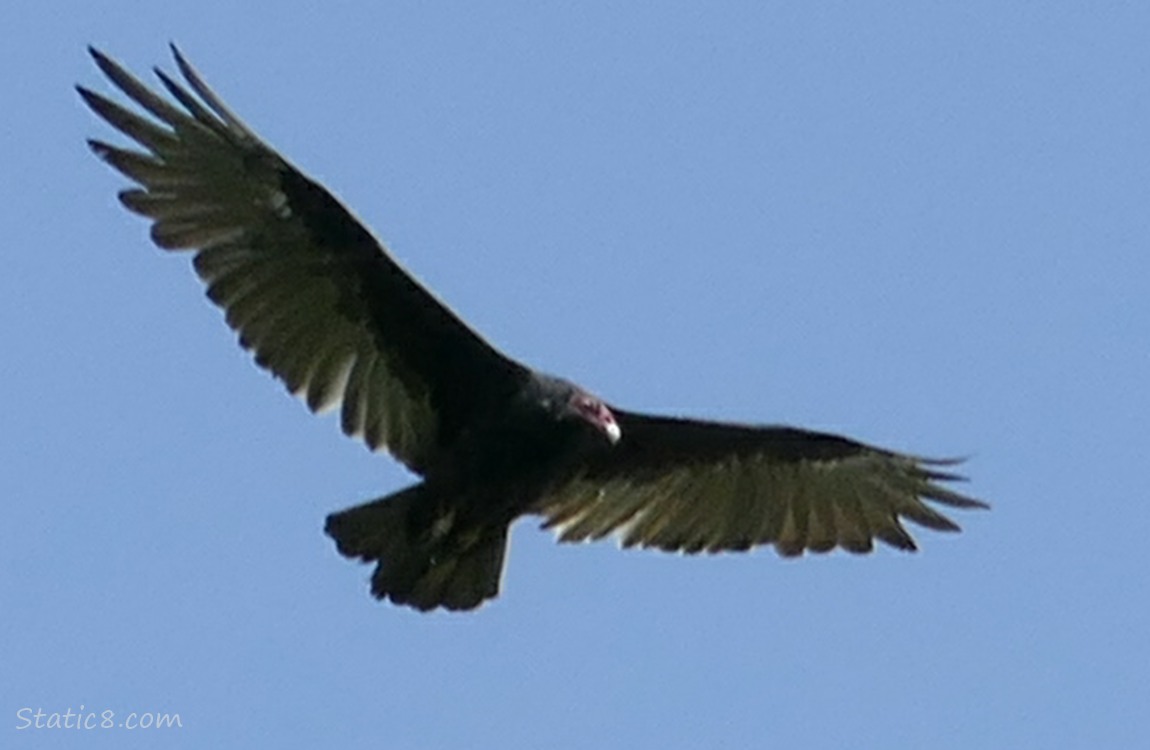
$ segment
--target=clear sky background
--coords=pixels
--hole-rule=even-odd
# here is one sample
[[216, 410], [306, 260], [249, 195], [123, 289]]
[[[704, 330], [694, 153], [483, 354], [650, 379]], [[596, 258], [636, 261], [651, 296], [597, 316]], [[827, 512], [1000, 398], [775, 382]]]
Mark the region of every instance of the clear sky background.
[[[5, 747], [678, 748], [1065, 748], [1150, 746], [1150, 625], [1147, 472], [1150, 420], [1150, 5], [1143, 3], [540, 3], [200, 2], [190, 3], [4, 3], [0, 8], [0, 225], [3, 229], [0, 281], [0, 504], [0, 744]], [[175, 40], [234, 109], [283, 154], [341, 196], [424, 282], [503, 350], [539, 368], [567, 375], [627, 408], [825, 429], [912, 453], [968, 456], [969, 492], [994, 503], [992, 512], [957, 514], [964, 534], [917, 533], [922, 552], [778, 560], [772, 552], [692, 559], [597, 545], [559, 547], [529, 519], [515, 526], [501, 598], [472, 614], [422, 614], [371, 600], [365, 567], [340, 558], [321, 530], [325, 514], [411, 482], [393, 461], [341, 436], [334, 417], [315, 419], [239, 349], [183, 257], [161, 254], [113, 195], [127, 183], [86, 152], [84, 137], [116, 138], [74, 95], [74, 82], [109, 91], [83, 49], [93, 42], [141, 75], [169, 61], [167, 41]], [[20, 730], [19, 710], [64, 711], [178, 712], [181, 730]]]

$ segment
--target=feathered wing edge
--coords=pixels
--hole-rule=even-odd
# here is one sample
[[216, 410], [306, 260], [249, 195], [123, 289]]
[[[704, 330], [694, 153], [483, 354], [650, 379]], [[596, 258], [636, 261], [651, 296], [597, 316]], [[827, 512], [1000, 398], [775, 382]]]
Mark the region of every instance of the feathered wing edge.
[[617, 452], [603, 454], [550, 489], [533, 510], [546, 518], [542, 527], [556, 530], [560, 542], [589, 541], [617, 534], [623, 547], [641, 546], [686, 553], [736, 551], [770, 543], [783, 557], [838, 548], [857, 553], [871, 552], [874, 538], [905, 551], [917, 549], [901, 518], [938, 531], [958, 531], [960, 527], [930, 504], [962, 509], [987, 508], [986, 504], [943, 485], [964, 479], [950, 470], [959, 460], [922, 458], [879, 449], [840, 437], [788, 428], [761, 428], [625, 415], [621, 419], [623, 437]]
[[415, 471], [421, 471], [486, 396], [512, 390], [523, 369], [493, 349], [395, 263], [379, 242], [324, 189], [301, 174], [255, 136], [207, 85], [173, 45], [172, 52], [188, 89], [156, 68], [160, 81], [179, 107], [153, 92], [107, 56], [89, 49], [99, 68], [121, 91], [159, 122], [153, 121], [81, 86], [77, 89], [92, 111], [144, 148], [144, 152], [120, 148], [95, 139], [88, 142], [98, 156], [140, 186], [120, 193], [121, 202], [130, 210], [153, 220], [152, 239], [163, 249], [195, 249], [195, 268], [208, 286], [208, 296], [225, 310], [229, 325], [239, 333], [240, 343], [316, 412], [339, 406], [343, 431], [362, 438], [373, 449], [386, 448]]

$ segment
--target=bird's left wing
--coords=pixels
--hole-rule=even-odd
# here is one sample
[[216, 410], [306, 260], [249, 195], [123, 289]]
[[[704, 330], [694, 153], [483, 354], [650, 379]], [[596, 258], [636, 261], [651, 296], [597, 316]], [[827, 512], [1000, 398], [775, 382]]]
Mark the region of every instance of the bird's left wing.
[[936, 530], [957, 531], [958, 526], [923, 501], [959, 508], [988, 507], [941, 484], [961, 478], [945, 469], [956, 461], [925, 459], [878, 449], [842, 437], [785, 427], [755, 427], [627, 413], [611, 407], [623, 434], [617, 446], [599, 451], [550, 488], [532, 510], [545, 517], [544, 527], [557, 529], [560, 541], [594, 540], [617, 533], [624, 547], [639, 546], [691, 553], [742, 550], [769, 543], [784, 557], [842, 547], [856, 553], [869, 552], [876, 538], [900, 549], [913, 550], [916, 545], [899, 520], [903, 518]]
[[385, 448], [418, 473], [424, 470], [479, 411], [515, 393], [528, 370], [496, 351], [403, 270], [372, 235], [329, 192], [294, 168], [250, 131], [209, 88], [173, 47], [186, 86], [155, 70], [175, 103], [154, 93], [105, 55], [91, 49], [95, 61], [112, 82], [154, 119], [144, 117], [80, 86], [85, 102], [106, 121], [145, 148], [143, 153], [90, 140], [94, 152], [140, 186], [119, 194], [126, 207], [153, 220], [152, 238], [162, 248], [194, 250], [196, 270], [258, 364], [271, 370], [314, 411], [340, 406], [343, 430], [375, 448]]

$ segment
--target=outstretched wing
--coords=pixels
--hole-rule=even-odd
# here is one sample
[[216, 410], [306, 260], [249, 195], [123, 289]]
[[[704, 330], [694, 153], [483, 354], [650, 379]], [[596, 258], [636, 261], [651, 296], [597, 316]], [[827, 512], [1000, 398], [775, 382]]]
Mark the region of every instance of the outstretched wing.
[[173, 47], [173, 53], [187, 86], [155, 70], [174, 102], [155, 94], [108, 57], [90, 49], [98, 66], [123, 93], [156, 119], [148, 119], [80, 86], [78, 90], [93, 111], [144, 149], [143, 153], [89, 140], [95, 154], [140, 186], [119, 193], [125, 207], [153, 220], [151, 236], [162, 249], [193, 249], [195, 268], [244, 346], [316, 412], [340, 406], [344, 432], [363, 438], [372, 449], [385, 447], [414, 471], [422, 471], [478, 411], [515, 392], [527, 371], [492, 348], [400, 268], [379, 243], [331, 194], [287, 163], [233, 115]]
[[961, 478], [943, 469], [956, 461], [917, 458], [872, 447], [841, 437], [784, 427], [753, 427], [634, 414], [612, 409], [623, 435], [613, 450], [601, 451], [544, 495], [534, 510], [545, 517], [544, 527], [557, 529], [561, 541], [595, 540], [617, 532], [624, 547], [639, 546], [691, 553], [746, 549], [759, 544], [773, 544], [780, 555], [791, 556], [807, 551], [826, 552], [837, 546], [856, 553], [870, 552], [875, 538], [901, 549], [915, 550], [915, 543], [900, 522], [901, 517], [940, 531], [958, 531], [958, 526], [923, 501], [961, 508], [988, 507], [983, 503], [955, 492], [939, 484]]

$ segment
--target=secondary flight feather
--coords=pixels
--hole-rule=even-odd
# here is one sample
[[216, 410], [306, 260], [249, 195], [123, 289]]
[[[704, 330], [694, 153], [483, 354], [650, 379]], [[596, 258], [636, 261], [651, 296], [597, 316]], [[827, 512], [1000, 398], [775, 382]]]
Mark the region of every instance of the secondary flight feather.
[[402, 270], [379, 241], [326, 190], [282, 158], [238, 119], [173, 46], [181, 81], [155, 69], [168, 98], [154, 92], [106, 55], [90, 49], [97, 66], [138, 109], [129, 108], [84, 87], [77, 88], [90, 109], [136, 144], [130, 149], [91, 139], [92, 151], [136, 185], [118, 194], [126, 208], [151, 220], [151, 238], [162, 249], [192, 251], [194, 268], [244, 347], [314, 411], [338, 408], [342, 429], [374, 449], [385, 449], [423, 479], [411, 487], [328, 516], [325, 529], [343, 555], [375, 563], [370, 589], [376, 597], [422, 609], [469, 610], [498, 594], [510, 523], [524, 514], [538, 515], [566, 542], [618, 535], [623, 544], [691, 553], [742, 550], [770, 543], [783, 556], [842, 548], [852, 552], [870, 552], [875, 538], [900, 549], [916, 549], [901, 520], [947, 532], [959, 528], [933, 506], [980, 508], [986, 504], [950, 489], [952, 461], [927, 459], [876, 448], [847, 438], [788, 427], [739, 425], [639, 414], [616, 407], [569, 381], [534, 371], [495, 349]]

